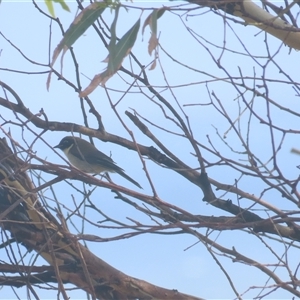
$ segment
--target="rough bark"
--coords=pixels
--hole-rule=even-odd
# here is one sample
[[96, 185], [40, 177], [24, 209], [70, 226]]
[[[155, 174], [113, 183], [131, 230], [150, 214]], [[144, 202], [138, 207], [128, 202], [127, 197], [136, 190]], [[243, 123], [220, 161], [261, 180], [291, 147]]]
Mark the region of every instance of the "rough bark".
[[[42, 207], [34, 190], [34, 186], [27, 174], [21, 170], [27, 165], [13, 153], [8, 146], [5, 139], [0, 139], [0, 225], [4, 229], [10, 231], [12, 238], [10, 242], [20, 243], [30, 251], [35, 251], [47, 261], [54, 269], [47, 270], [33, 271], [32, 267], [27, 269], [22, 266], [22, 271], [28, 274], [28, 276], [13, 277], [1, 276], [0, 284], [18, 286], [46, 282], [57, 282], [60, 290], [65, 299], [68, 298], [63, 287], [65, 283], [71, 283], [92, 295], [93, 297], [103, 299], [201, 299], [180, 293], [176, 290], [168, 290], [129, 276], [117, 270], [99, 258], [79, 243], [75, 236], [71, 234], [65, 226], [60, 223]], [[10, 265], [0, 265], [0, 271], [5, 271]], [[15, 272], [17, 273], [21, 270], [16, 266]], [[12, 272], [12, 266], [10, 266], [10, 272]], [[59, 216], [62, 221], [63, 216]]]

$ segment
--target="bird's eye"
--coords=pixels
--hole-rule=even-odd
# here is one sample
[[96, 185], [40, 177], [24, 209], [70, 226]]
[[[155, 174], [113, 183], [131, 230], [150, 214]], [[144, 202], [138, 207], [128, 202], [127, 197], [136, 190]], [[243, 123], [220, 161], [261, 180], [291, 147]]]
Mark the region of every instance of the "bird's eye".
[[61, 146], [66, 147], [68, 146], [68, 142], [69, 141], [65, 140], [61, 142]]

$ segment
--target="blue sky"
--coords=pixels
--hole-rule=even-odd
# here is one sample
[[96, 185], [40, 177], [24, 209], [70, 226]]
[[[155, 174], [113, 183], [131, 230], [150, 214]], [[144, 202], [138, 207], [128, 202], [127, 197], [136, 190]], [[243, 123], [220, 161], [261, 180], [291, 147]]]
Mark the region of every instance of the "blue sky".
[[[244, 45], [260, 61], [266, 54], [264, 43], [265, 36], [253, 27], [235, 26], [231, 23], [237, 35], [242, 38], [243, 45], [227, 25], [225, 32], [222, 19], [209, 12], [200, 16], [183, 16], [182, 20], [174, 13], [167, 12], [159, 21], [160, 41], [163, 48], [185, 66], [175, 63], [160, 50], [161, 63], [171, 89], [165, 89], [164, 75], [160, 66], [148, 73], [150, 82], [176, 106], [175, 96], [181, 105], [209, 103], [209, 94], [214, 91], [234, 119], [239, 115], [236, 103], [237, 91], [227, 83], [218, 80], [211, 82], [212, 78], [206, 74], [212, 74], [218, 79], [227, 77], [225, 73], [212, 62], [212, 56], [219, 57], [232, 76], [239, 76], [238, 66], [246, 77], [261, 72], [254, 60], [244, 55], [237, 55], [227, 51], [222, 55], [222, 49], [211, 47], [211, 55], [201, 44], [210, 45], [205, 41], [221, 46], [226, 35], [226, 48], [245, 53]], [[162, 235], [148, 234], [109, 243], [88, 243], [90, 250], [105, 261], [126, 274], [163, 287], [200, 297], [214, 299], [235, 297], [224, 276], [202, 243], [197, 243], [196, 237], [185, 235]], [[33, 65], [27, 61], [1, 37], [0, 75], [2, 81], [13, 87], [33, 113], [37, 113], [42, 107], [50, 120], [83, 124], [83, 120], [78, 95], [69, 87], [52, 76], [50, 90], [46, 90], [47, 74], [37, 75], [11, 72], [6, 69], [34, 72], [46, 71], [49, 58], [49, 20], [41, 15], [29, 1], [19, 2], [3, 1], [0, 7], [0, 31], [27, 56], [42, 65]], [[203, 203], [201, 190], [171, 171], [146, 160], [147, 167], [161, 198], [194, 214], [215, 215], [226, 215]], [[184, 106], [184, 111], [189, 117], [195, 138], [200, 142], [208, 146], [207, 134], [216, 146], [222, 149], [224, 155], [235, 156], [216, 135], [216, 127], [222, 135], [229, 129], [230, 125], [209, 106]], [[90, 29], [73, 45], [79, 63], [83, 88], [87, 86], [90, 78], [99, 73], [106, 67], [103, 61], [107, 55], [107, 51], [96, 37], [94, 30]], [[245, 232], [223, 232], [213, 231], [210, 237], [228, 248], [236, 247], [238, 251], [264, 262], [275, 263], [277, 258], [271, 256], [268, 248], [262, 248], [260, 241]], [[117, 108], [123, 118], [125, 110], [133, 108], [148, 119], [162, 127], [177, 132], [181, 132], [172, 122], [165, 119], [159, 107], [152, 103], [135, 88], [131, 90]], [[144, 193], [152, 193], [136, 153], [115, 145], [96, 140], [96, 146], [115, 160], [127, 173], [144, 187]], [[127, 217], [151, 223], [145, 216], [120, 201], [108, 190], [98, 188], [93, 195], [94, 200], [104, 212], [117, 219], [128, 223]], [[224, 265], [241, 293], [251, 286], [262, 286], [268, 278], [252, 267], [242, 265], [220, 255], [220, 262]], [[100, 87], [90, 96], [102, 117], [107, 131], [130, 139], [129, 135], [112, 112], [104, 89]], [[156, 128], [150, 129], [187, 164], [196, 168], [198, 164], [191, 147], [184, 139], [167, 134]], [[260, 157], [266, 160], [270, 152], [267, 128], [253, 122], [251, 137], [253, 148]], [[288, 137], [279, 155], [282, 169], [292, 178], [297, 176], [297, 159], [289, 153], [290, 148], [297, 145], [295, 139]], [[64, 183], [54, 185], [57, 198], [61, 200], [65, 216], [74, 209], [73, 197], [79, 204], [83, 198]], [[291, 76], [298, 78], [298, 54], [293, 51], [289, 56], [287, 47], [274, 56], [277, 62], [282, 63]], [[284, 101], [299, 110], [292, 88], [282, 88], [279, 83], [270, 84], [270, 95], [279, 101]], [[140, 17], [140, 10], [131, 8], [128, 12], [121, 10], [117, 29], [120, 36]], [[117, 101], [128, 87], [127, 78], [116, 75], [107, 82], [112, 100]], [[140, 31], [133, 51], [146, 66], [152, 59], [147, 52], [149, 33], [147, 29], [143, 38]], [[37, 155], [53, 163], [65, 164], [61, 157], [42, 141], [33, 144]], [[208, 169], [210, 177], [232, 185], [237, 174], [218, 168]], [[69, 2], [71, 14], [55, 6], [56, 14], [67, 29], [76, 12], [76, 4]], [[85, 233], [106, 237], [118, 235], [121, 231], [98, 228], [87, 223], [84, 228]], [[279, 110], [273, 110], [273, 115], [277, 123], [290, 128], [297, 128], [298, 118], [286, 119]], [[258, 193], [264, 188], [261, 182], [250, 183], [245, 178], [238, 184], [249, 193]], [[64, 58], [63, 75], [74, 81], [74, 69], [68, 52]], [[49, 131], [43, 136], [50, 146], [55, 146], [66, 133]], [[139, 143], [149, 146], [154, 144], [135, 128], [131, 122], [124, 117], [127, 125], [134, 133]], [[295, 209], [279, 199], [277, 194], [270, 191], [263, 196], [281, 208]], [[172, 2], [146, 2], [140, 1], [127, 4], [138, 7], [159, 7], [163, 5], [176, 5]], [[62, 37], [57, 24], [52, 24], [51, 54]], [[243, 148], [230, 130], [226, 140], [238, 151]], [[266, 69], [270, 78], [284, 78], [273, 65]], [[280, 44], [276, 39], [268, 37], [271, 52], [275, 54]], [[88, 209], [85, 213], [93, 223], [99, 222], [99, 215]], [[40, 298], [56, 298], [56, 292], [40, 291]], [[22, 131], [17, 127], [9, 126], [16, 140], [20, 139]], [[266, 113], [264, 103], [255, 102], [257, 110], [263, 117]], [[129, 184], [118, 175], [112, 175], [112, 179], [119, 184]], [[1, 109], [1, 113], [7, 120], [15, 117], [7, 110]], [[69, 291], [71, 298], [85, 298], [85, 294]], [[89, 127], [97, 127], [97, 121], [89, 114]], [[108, 10], [103, 16], [108, 23], [114, 17]], [[248, 299], [258, 294], [257, 288], [245, 294]], [[9, 288], [4, 288], [8, 299], [15, 297]], [[78, 182], [71, 182], [79, 188], [93, 189]], [[193, 29], [199, 41], [187, 33], [187, 29]], [[26, 290], [16, 290], [22, 299], [26, 297]], [[132, 62], [126, 57], [123, 65], [130, 68]], [[287, 297], [286, 293], [278, 290], [276, 297]], [[31, 132], [25, 132], [26, 139], [33, 140]], [[150, 11], [143, 11], [142, 19], [146, 18]], [[46, 10], [44, 3], [38, 2], [39, 7]], [[60, 70], [59, 58], [54, 67]], [[75, 228], [70, 224], [70, 231], [76, 233]], [[292, 248], [290, 261], [296, 252]], [[49, 198], [49, 206], [56, 206]], [[283, 247], [277, 253], [285, 253]], [[225, 198], [235, 197], [229, 193]], [[200, 229], [201, 234], [205, 234], [205, 229]], [[49, 190], [44, 193], [50, 198]], [[204, 8], [198, 14], [209, 10]], [[251, 85], [254, 81], [245, 79]], [[80, 228], [80, 220], [75, 218]], [[215, 195], [223, 196], [221, 191]]]

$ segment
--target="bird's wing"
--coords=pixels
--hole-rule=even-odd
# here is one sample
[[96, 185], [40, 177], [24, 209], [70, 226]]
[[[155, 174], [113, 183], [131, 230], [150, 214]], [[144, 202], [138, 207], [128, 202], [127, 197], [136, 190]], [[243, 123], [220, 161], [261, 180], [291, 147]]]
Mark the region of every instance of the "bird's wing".
[[108, 170], [119, 173], [123, 171], [123, 169], [116, 165], [114, 161], [109, 157], [103, 153], [99, 151], [96, 155], [92, 154], [93, 155], [88, 156], [88, 162], [91, 163], [95, 163], [95, 161], [102, 166], [107, 168]]
[[[116, 165], [114, 161], [108, 156], [101, 152], [97, 149], [97, 152], [93, 151], [86, 151], [85, 154], [85, 159], [88, 163], [93, 164], [97, 163], [109, 171], [118, 173], [119, 174], [140, 188], [142, 188], [138, 183], [125, 173], [123, 169]], [[75, 146], [72, 150], [72, 153], [78, 158], [82, 160], [84, 160], [82, 155], [78, 149], [75, 144]]]

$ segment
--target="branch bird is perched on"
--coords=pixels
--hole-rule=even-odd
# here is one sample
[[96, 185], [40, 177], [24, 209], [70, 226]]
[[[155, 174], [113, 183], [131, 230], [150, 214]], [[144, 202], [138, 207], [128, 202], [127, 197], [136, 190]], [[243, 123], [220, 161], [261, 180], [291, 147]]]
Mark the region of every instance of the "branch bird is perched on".
[[115, 172], [119, 174], [140, 188], [142, 188], [138, 183], [126, 174], [125, 174], [123, 169], [116, 165], [114, 161], [109, 157], [103, 153], [98, 150], [94, 145], [81, 138], [72, 136], [67, 136], [62, 139], [58, 145], [54, 147], [62, 150], [68, 159], [71, 164], [83, 172], [97, 174], [103, 172]]

